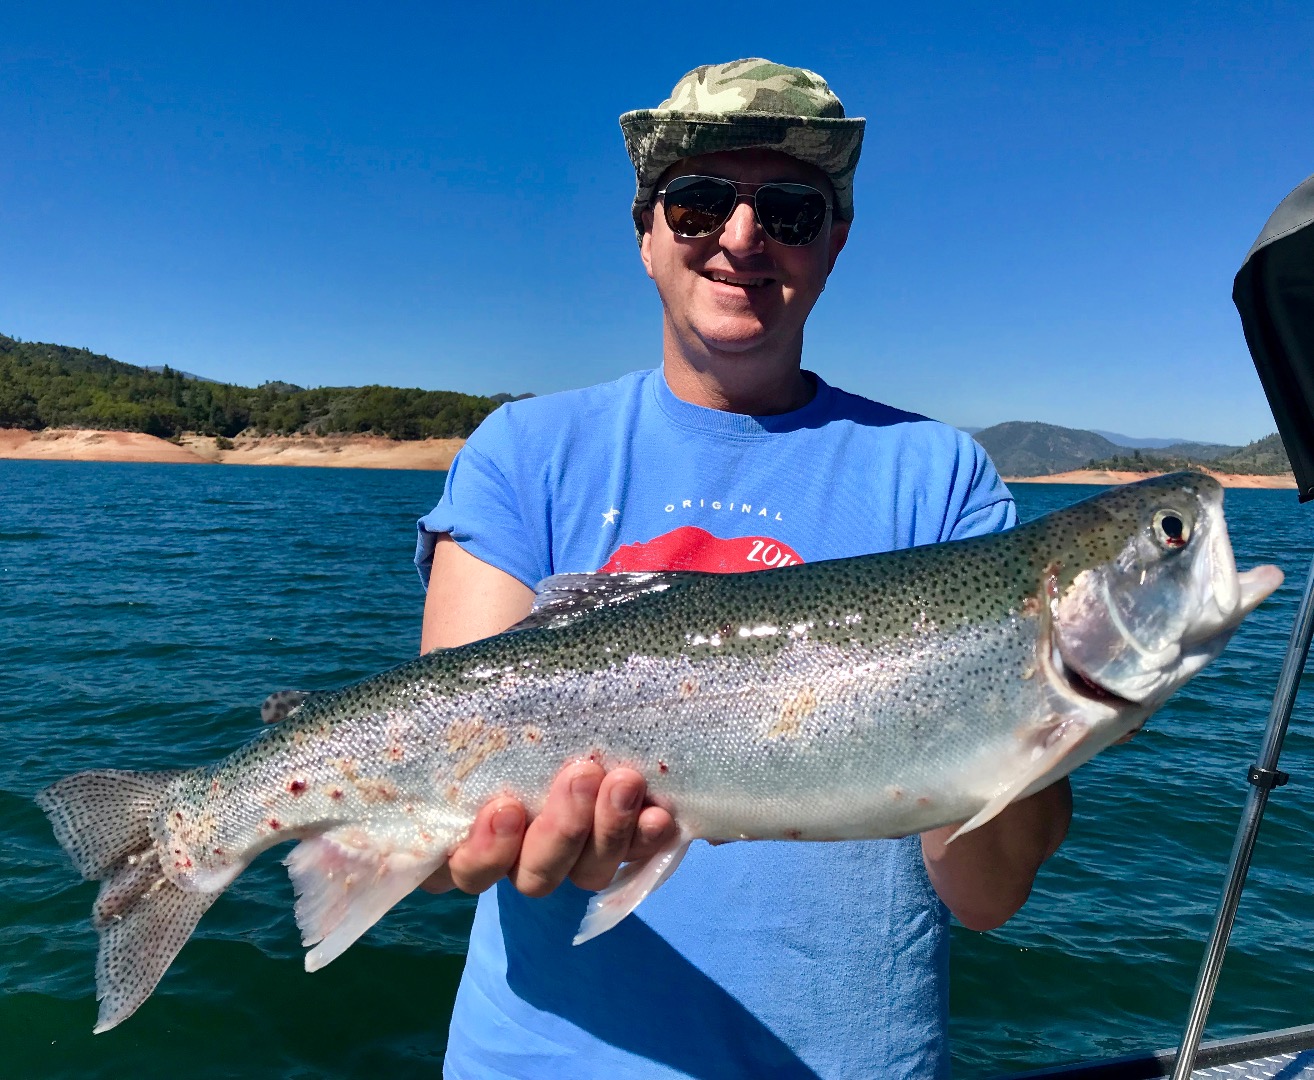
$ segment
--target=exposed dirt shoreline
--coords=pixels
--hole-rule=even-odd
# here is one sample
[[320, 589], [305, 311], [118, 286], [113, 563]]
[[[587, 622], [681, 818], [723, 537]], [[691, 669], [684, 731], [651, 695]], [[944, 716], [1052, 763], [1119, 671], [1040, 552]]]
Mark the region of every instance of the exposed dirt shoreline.
[[446, 470], [456, 454], [464, 444], [464, 439], [437, 439], [402, 441], [367, 435], [331, 436], [237, 436], [231, 449], [220, 449], [213, 436], [185, 435], [177, 443], [142, 433], [67, 429], [50, 429], [34, 432], [17, 429], [0, 429], [0, 458], [77, 461], [312, 466], [366, 468]]
[[[1007, 484], [1039, 483], [1066, 484], [1114, 485], [1134, 482], [1158, 474], [1127, 471], [1077, 470], [1052, 475], [1029, 477], [1005, 477]], [[1295, 476], [1290, 473], [1275, 475], [1232, 474], [1201, 468], [1200, 470], [1213, 476], [1226, 488], [1273, 489], [1296, 489]]]
[[[0, 429], [0, 458], [83, 461], [306, 466], [446, 470], [465, 441], [459, 438], [400, 441], [369, 435], [317, 436], [237, 436], [231, 449], [219, 449], [213, 436], [185, 435], [177, 443], [141, 433], [50, 428], [36, 433], [18, 429]], [[1005, 478], [1007, 483], [1050, 483], [1110, 485], [1132, 482], [1150, 475], [1141, 473], [1080, 470], [1044, 476]], [[1293, 474], [1270, 476], [1212, 473], [1226, 488], [1295, 489]]]

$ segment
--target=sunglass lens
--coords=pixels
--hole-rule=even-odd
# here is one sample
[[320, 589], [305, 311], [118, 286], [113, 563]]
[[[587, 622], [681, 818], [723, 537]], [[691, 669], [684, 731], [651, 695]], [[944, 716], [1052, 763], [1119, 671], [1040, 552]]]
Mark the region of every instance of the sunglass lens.
[[817, 238], [824, 224], [827, 209], [825, 196], [819, 191], [807, 185], [787, 184], [766, 184], [759, 189], [756, 196], [756, 207], [763, 228], [772, 239], [786, 246], [805, 246]]
[[728, 182], [705, 177], [678, 178], [667, 185], [663, 199], [664, 210], [667, 223], [674, 232], [685, 237], [699, 237], [712, 233], [724, 223], [733, 209], [736, 193], [734, 186]]

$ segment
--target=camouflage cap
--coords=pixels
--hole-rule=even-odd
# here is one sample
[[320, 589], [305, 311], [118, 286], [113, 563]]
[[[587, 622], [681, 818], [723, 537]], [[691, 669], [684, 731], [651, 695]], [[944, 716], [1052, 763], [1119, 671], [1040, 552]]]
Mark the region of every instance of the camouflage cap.
[[831, 180], [835, 193], [835, 217], [847, 221], [853, 218], [852, 183], [860, 153], [865, 119], [846, 118], [841, 102], [819, 75], [806, 69], [784, 66], [757, 57], [724, 64], [701, 66], [686, 74], [675, 86], [670, 97], [655, 109], [630, 111], [619, 117], [627, 148], [637, 176], [633, 213], [636, 230], [642, 236], [642, 213], [651, 205], [658, 180], [667, 168], [683, 158], [715, 152], [759, 148], [774, 149], [820, 168]]

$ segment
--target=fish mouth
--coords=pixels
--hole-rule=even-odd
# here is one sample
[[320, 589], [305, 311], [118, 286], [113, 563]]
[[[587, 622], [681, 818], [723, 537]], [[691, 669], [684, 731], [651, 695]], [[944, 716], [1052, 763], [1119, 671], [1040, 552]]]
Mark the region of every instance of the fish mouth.
[[1071, 696], [1104, 705], [1118, 710], [1140, 708], [1141, 703], [1120, 695], [1099, 683], [1079, 668], [1065, 656], [1059, 635], [1051, 630], [1047, 650], [1042, 645], [1042, 653], [1048, 652], [1048, 661], [1045, 665], [1052, 684], [1060, 685]]
[[1147, 665], [1138, 680], [1122, 680], [1129, 692], [1118, 693], [1083, 667], [1066, 647], [1060, 632], [1056, 600], [1047, 605], [1038, 650], [1049, 683], [1070, 700], [1096, 703], [1115, 710], [1143, 710], [1162, 700], [1184, 681], [1219, 654], [1245, 617], [1282, 584], [1285, 576], [1278, 567], [1266, 564], [1238, 574], [1229, 564], [1228, 588], [1209, 592], [1212, 615], [1197, 620], [1194, 630], [1160, 648], [1151, 648], [1137, 638], [1102, 582], [1104, 609], [1126, 649], [1134, 650]]
[[1046, 598], [1039, 602], [1040, 630], [1037, 642], [1037, 662], [1049, 685], [1068, 700], [1081, 703], [1093, 703], [1118, 712], [1140, 708], [1142, 704], [1119, 694], [1099, 682], [1086, 672], [1067, 655], [1059, 632], [1057, 564], [1048, 568], [1042, 594]]

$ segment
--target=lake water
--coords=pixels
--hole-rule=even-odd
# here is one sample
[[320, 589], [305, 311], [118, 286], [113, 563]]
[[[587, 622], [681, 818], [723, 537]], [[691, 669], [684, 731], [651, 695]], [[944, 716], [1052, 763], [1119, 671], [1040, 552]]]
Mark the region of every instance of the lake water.
[[[387, 667], [415, 653], [423, 597], [411, 563], [415, 519], [438, 499], [443, 476], [424, 472], [0, 461], [0, 920], [0, 1073], [15, 1076], [74, 1077], [188, 1074], [201, 1077], [436, 1076], [473, 902], [463, 897], [410, 897], [333, 965], [311, 976], [303, 971], [289, 883], [275, 856], [266, 855], [211, 909], [151, 1000], [124, 1026], [93, 1039], [95, 936], [87, 921], [96, 886], [77, 881], [30, 796], [67, 772], [89, 767], [164, 768], [201, 764], [228, 752], [259, 728], [258, 704], [273, 688], [336, 686]], [[1110, 750], [1074, 775], [1077, 814], [1070, 838], [1044, 871], [1027, 907], [1003, 929], [982, 936], [955, 928], [951, 987], [956, 1076], [970, 1078], [1177, 1043], [1277, 674], [1312, 553], [1314, 521], [1291, 492], [1233, 491], [1226, 498], [1238, 563], [1277, 562], [1289, 581], [1243, 628], [1223, 658], [1185, 688], [1133, 743]], [[1271, 801], [1208, 1030], [1211, 1038], [1314, 1021], [1308, 981], [1314, 968], [1314, 748], [1308, 675], [1282, 761], [1294, 780]], [[1093, 492], [1076, 486], [1017, 485], [1021, 515], [1029, 518]]]

